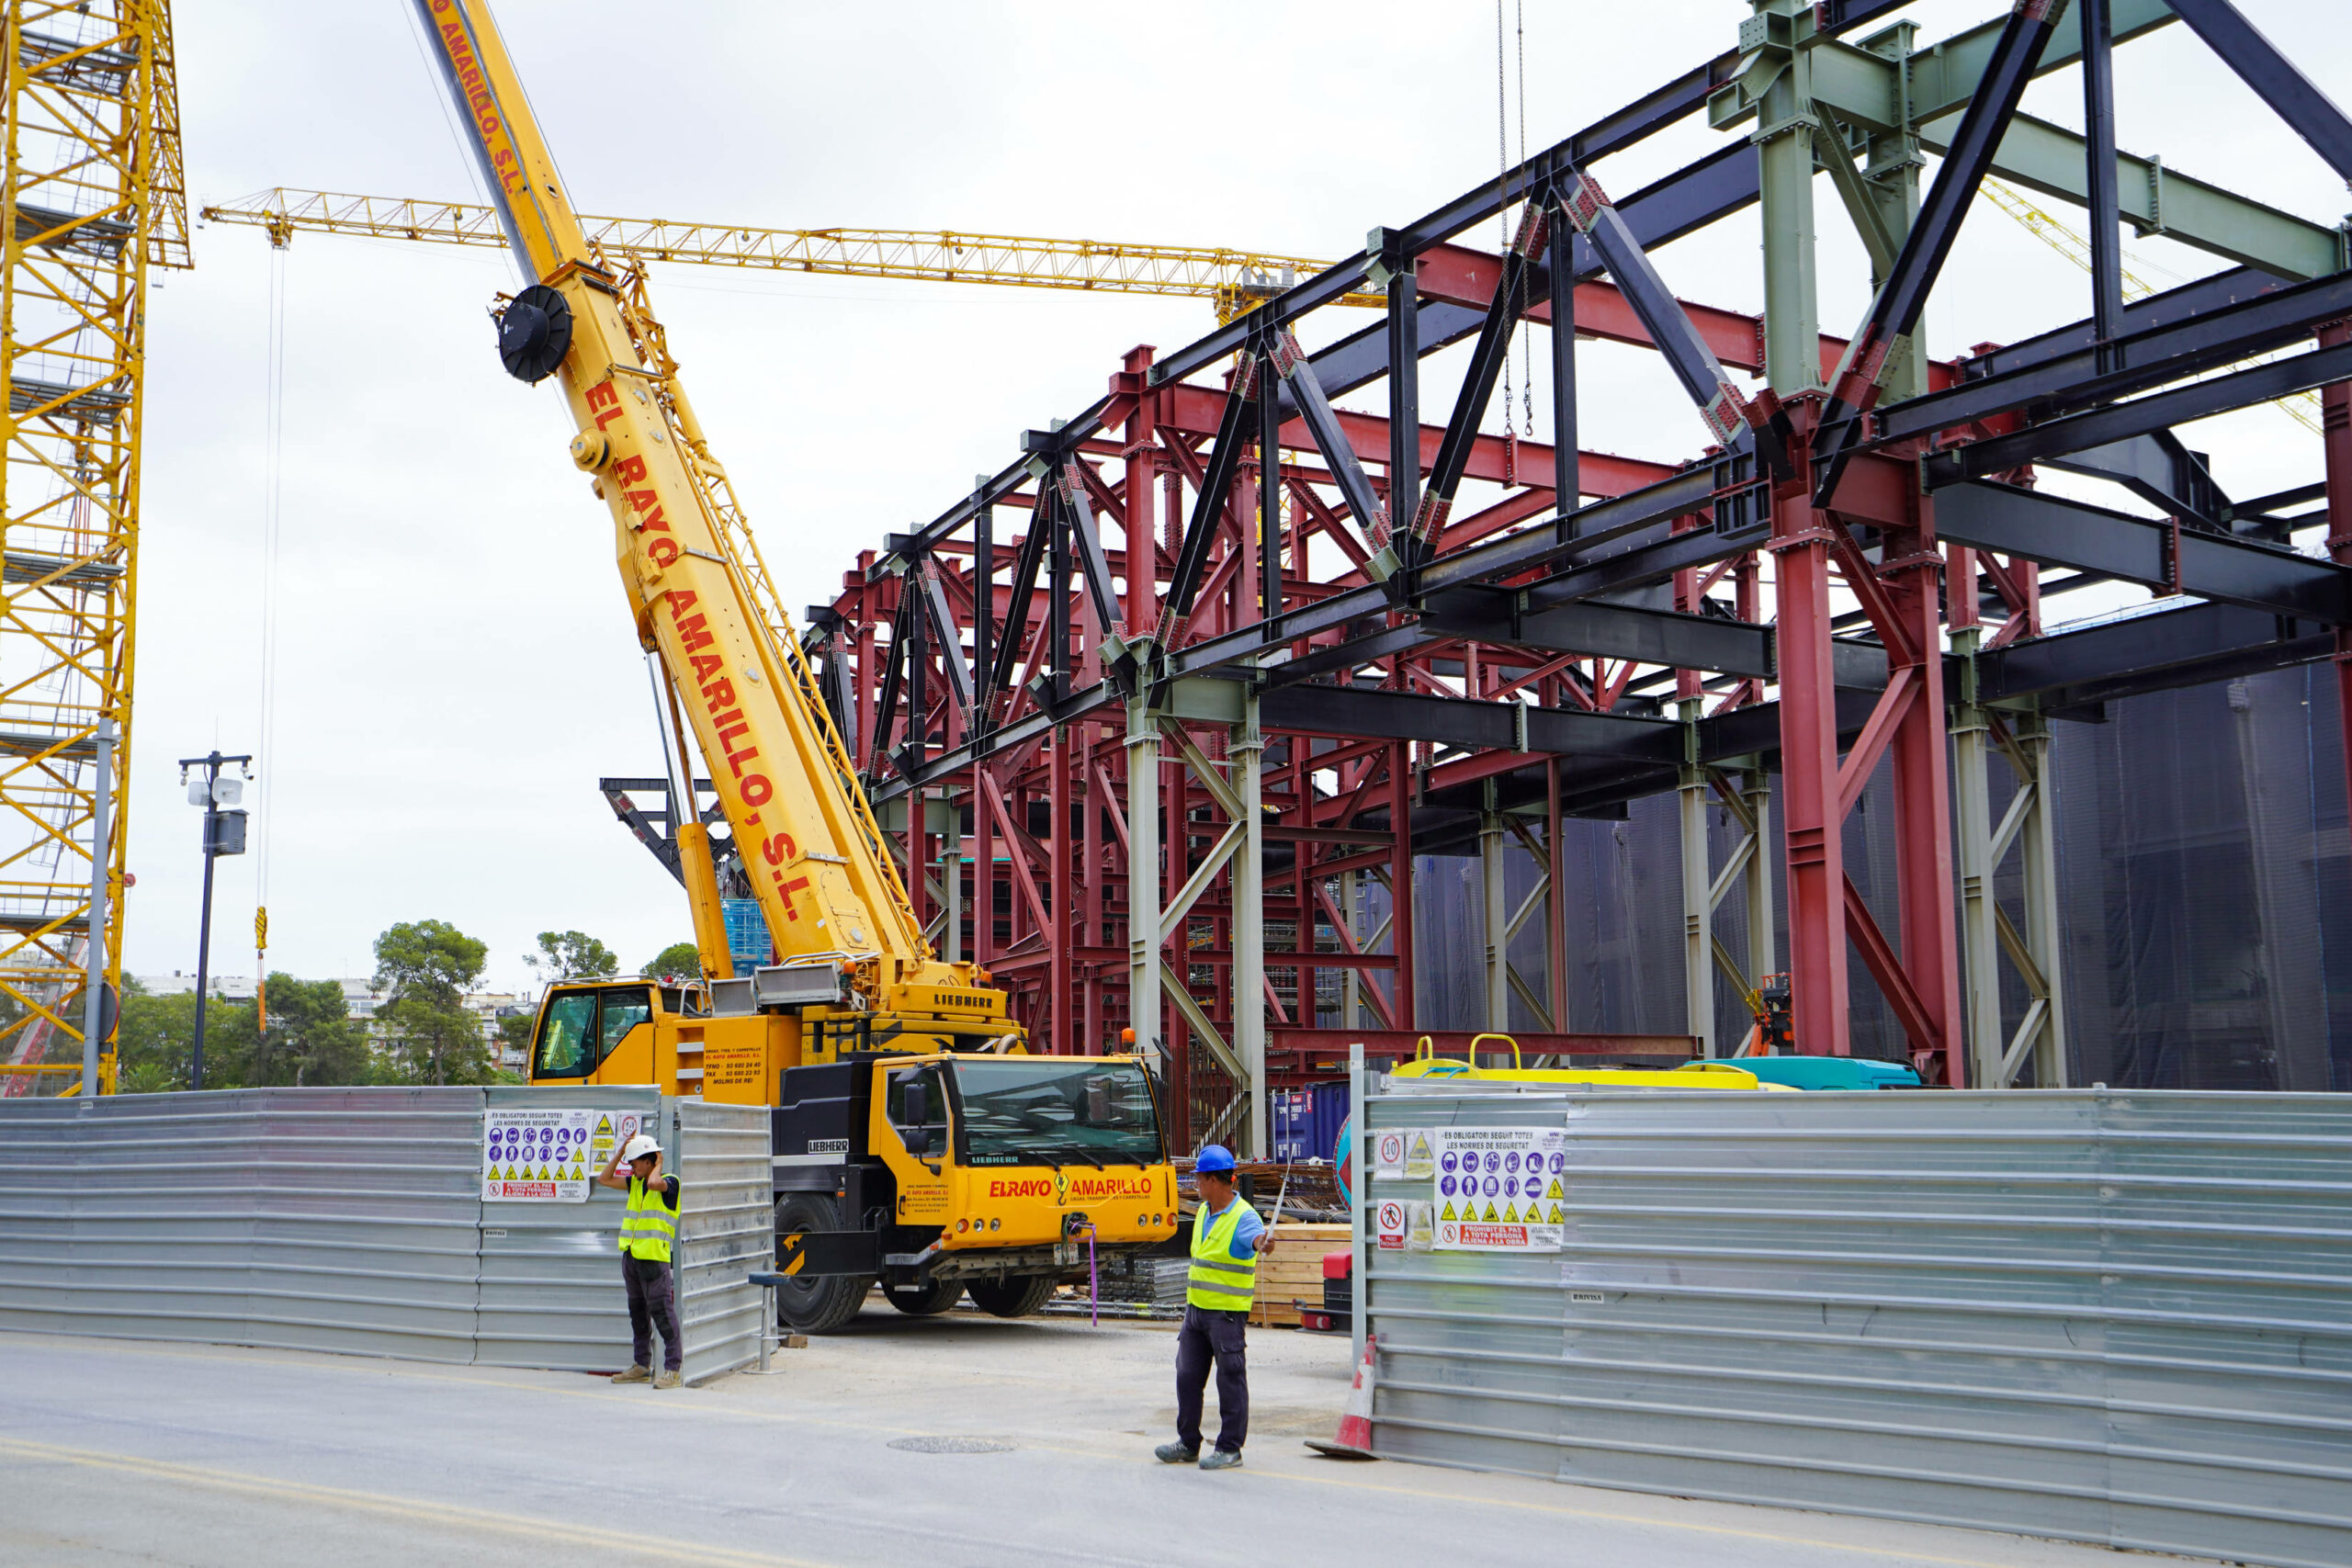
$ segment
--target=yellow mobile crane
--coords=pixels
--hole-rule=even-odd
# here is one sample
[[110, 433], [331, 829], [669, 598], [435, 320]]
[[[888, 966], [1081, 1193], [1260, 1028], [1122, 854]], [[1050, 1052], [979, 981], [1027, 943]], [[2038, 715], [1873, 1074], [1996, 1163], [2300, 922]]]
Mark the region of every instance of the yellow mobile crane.
[[658, 1084], [669, 1092], [775, 1106], [774, 1157], [781, 1314], [791, 1325], [822, 1331], [847, 1322], [878, 1278], [894, 1305], [921, 1315], [944, 1311], [964, 1293], [1001, 1316], [1033, 1311], [1078, 1258], [1080, 1237], [1114, 1255], [1150, 1249], [1175, 1235], [1178, 1201], [1148, 1079], [1136, 1057], [1029, 1057], [1003, 998], [974, 964], [933, 958], [812, 675], [767, 586], [735, 553], [746, 533], [634, 277], [607, 271], [586, 242], [486, 6], [481, 0], [416, 0], [525, 283], [499, 313], [498, 350], [507, 371], [527, 384], [556, 378], [577, 427], [570, 455], [610, 511], [623, 586], [666, 724], [667, 762], [683, 800], [689, 733], [706, 763], [775, 948], [778, 963], [734, 976], [707, 840], [694, 823], [680, 823], [679, 842], [707, 987], [631, 981], [550, 987], [536, 1021], [533, 1082]]

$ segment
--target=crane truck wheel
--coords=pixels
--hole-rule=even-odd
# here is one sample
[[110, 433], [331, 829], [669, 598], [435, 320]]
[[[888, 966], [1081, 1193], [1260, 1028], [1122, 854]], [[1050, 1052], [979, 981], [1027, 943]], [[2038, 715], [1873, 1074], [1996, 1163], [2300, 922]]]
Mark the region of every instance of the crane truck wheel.
[[884, 1285], [884, 1296], [893, 1307], [904, 1314], [921, 1317], [939, 1314], [950, 1309], [964, 1294], [964, 1282], [957, 1280], [935, 1280], [921, 1285]]
[[1053, 1276], [1024, 1276], [1001, 1280], [974, 1280], [967, 1287], [974, 1304], [990, 1314], [1005, 1318], [1015, 1318], [1032, 1314], [1052, 1295], [1057, 1283]]
[[[797, 1333], [830, 1333], [845, 1325], [857, 1315], [875, 1280], [869, 1276], [821, 1276], [805, 1282], [797, 1280], [775, 1287], [779, 1324]], [[778, 1200], [775, 1210], [777, 1236], [807, 1231], [828, 1231], [839, 1228], [833, 1202], [828, 1196], [811, 1193], [787, 1193]]]

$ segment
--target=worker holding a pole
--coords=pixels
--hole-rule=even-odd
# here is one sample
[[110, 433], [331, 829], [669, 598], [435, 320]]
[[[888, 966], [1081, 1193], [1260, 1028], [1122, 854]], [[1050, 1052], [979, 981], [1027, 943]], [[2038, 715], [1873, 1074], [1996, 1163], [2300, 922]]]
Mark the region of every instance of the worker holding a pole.
[[[1156, 1458], [1166, 1463], [1197, 1462], [1200, 1469], [1213, 1471], [1239, 1466], [1250, 1411], [1243, 1337], [1254, 1291], [1258, 1257], [1272, 1247], [1272, 1234], [1236, 1190], [1234, 1156], [1223, 1145], [1208, 1145], [1200, 1151], [1193, 1169], [1200, 1202], [1194, 1213], [1186, 1310], [1177, 1342], [1176, 1372], [1178, 1403], [1177, 1440], [1156, 1448]], [[1204, 1393], [1212, 1360], [1216, 1368], [1220, 1428], [1213, 1452], [1201, 1452]]]
[[[611, 1378], [615, 1384], [651, 1381], [657, 1390], [679, 1387], [684, 1356], [670, 1267], [681, 1198], [679, 1179], [661, 1174], [662, 1151], [655, 1139], [639, 1133], [619, 1148], [597, 1179], [600, 1185], [629, 1194], [619, 1241], [633, 1339], [633, 1365]], [[657, 1378], [651, 1372], [651, 1336], [657, 1325], [663, 1340], [664, 1370]], [[625, 1177], [618, 1169], [625, 1160], [630, 1168]]]

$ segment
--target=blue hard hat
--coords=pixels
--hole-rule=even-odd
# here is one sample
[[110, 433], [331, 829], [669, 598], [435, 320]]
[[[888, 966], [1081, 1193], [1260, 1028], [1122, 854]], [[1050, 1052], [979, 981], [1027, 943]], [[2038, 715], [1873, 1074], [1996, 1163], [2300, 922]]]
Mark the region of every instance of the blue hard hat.
[[1195, 1173], [1222, 1173], [1233, 1171], [1236, 1168], [1236, 1160], [1231, 1152], [1221, 1145], [1211, 1144], [1201, 1148], [1195, 1161]]

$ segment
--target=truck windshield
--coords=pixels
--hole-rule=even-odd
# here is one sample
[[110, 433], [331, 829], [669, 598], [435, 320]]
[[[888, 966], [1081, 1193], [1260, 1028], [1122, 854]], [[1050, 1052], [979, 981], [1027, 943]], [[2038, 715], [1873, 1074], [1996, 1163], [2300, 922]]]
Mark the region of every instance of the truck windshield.
[[973, 1165], [1047, 1164], [1139, 1165], [1159, 1162], [1164, 1154], [1151, 1089], [1140, 1065], [1030, 1058], [998, 1058], [988, 1060], [961, 1059], [953, 1064], [960, 1093], [966, 1158]]

